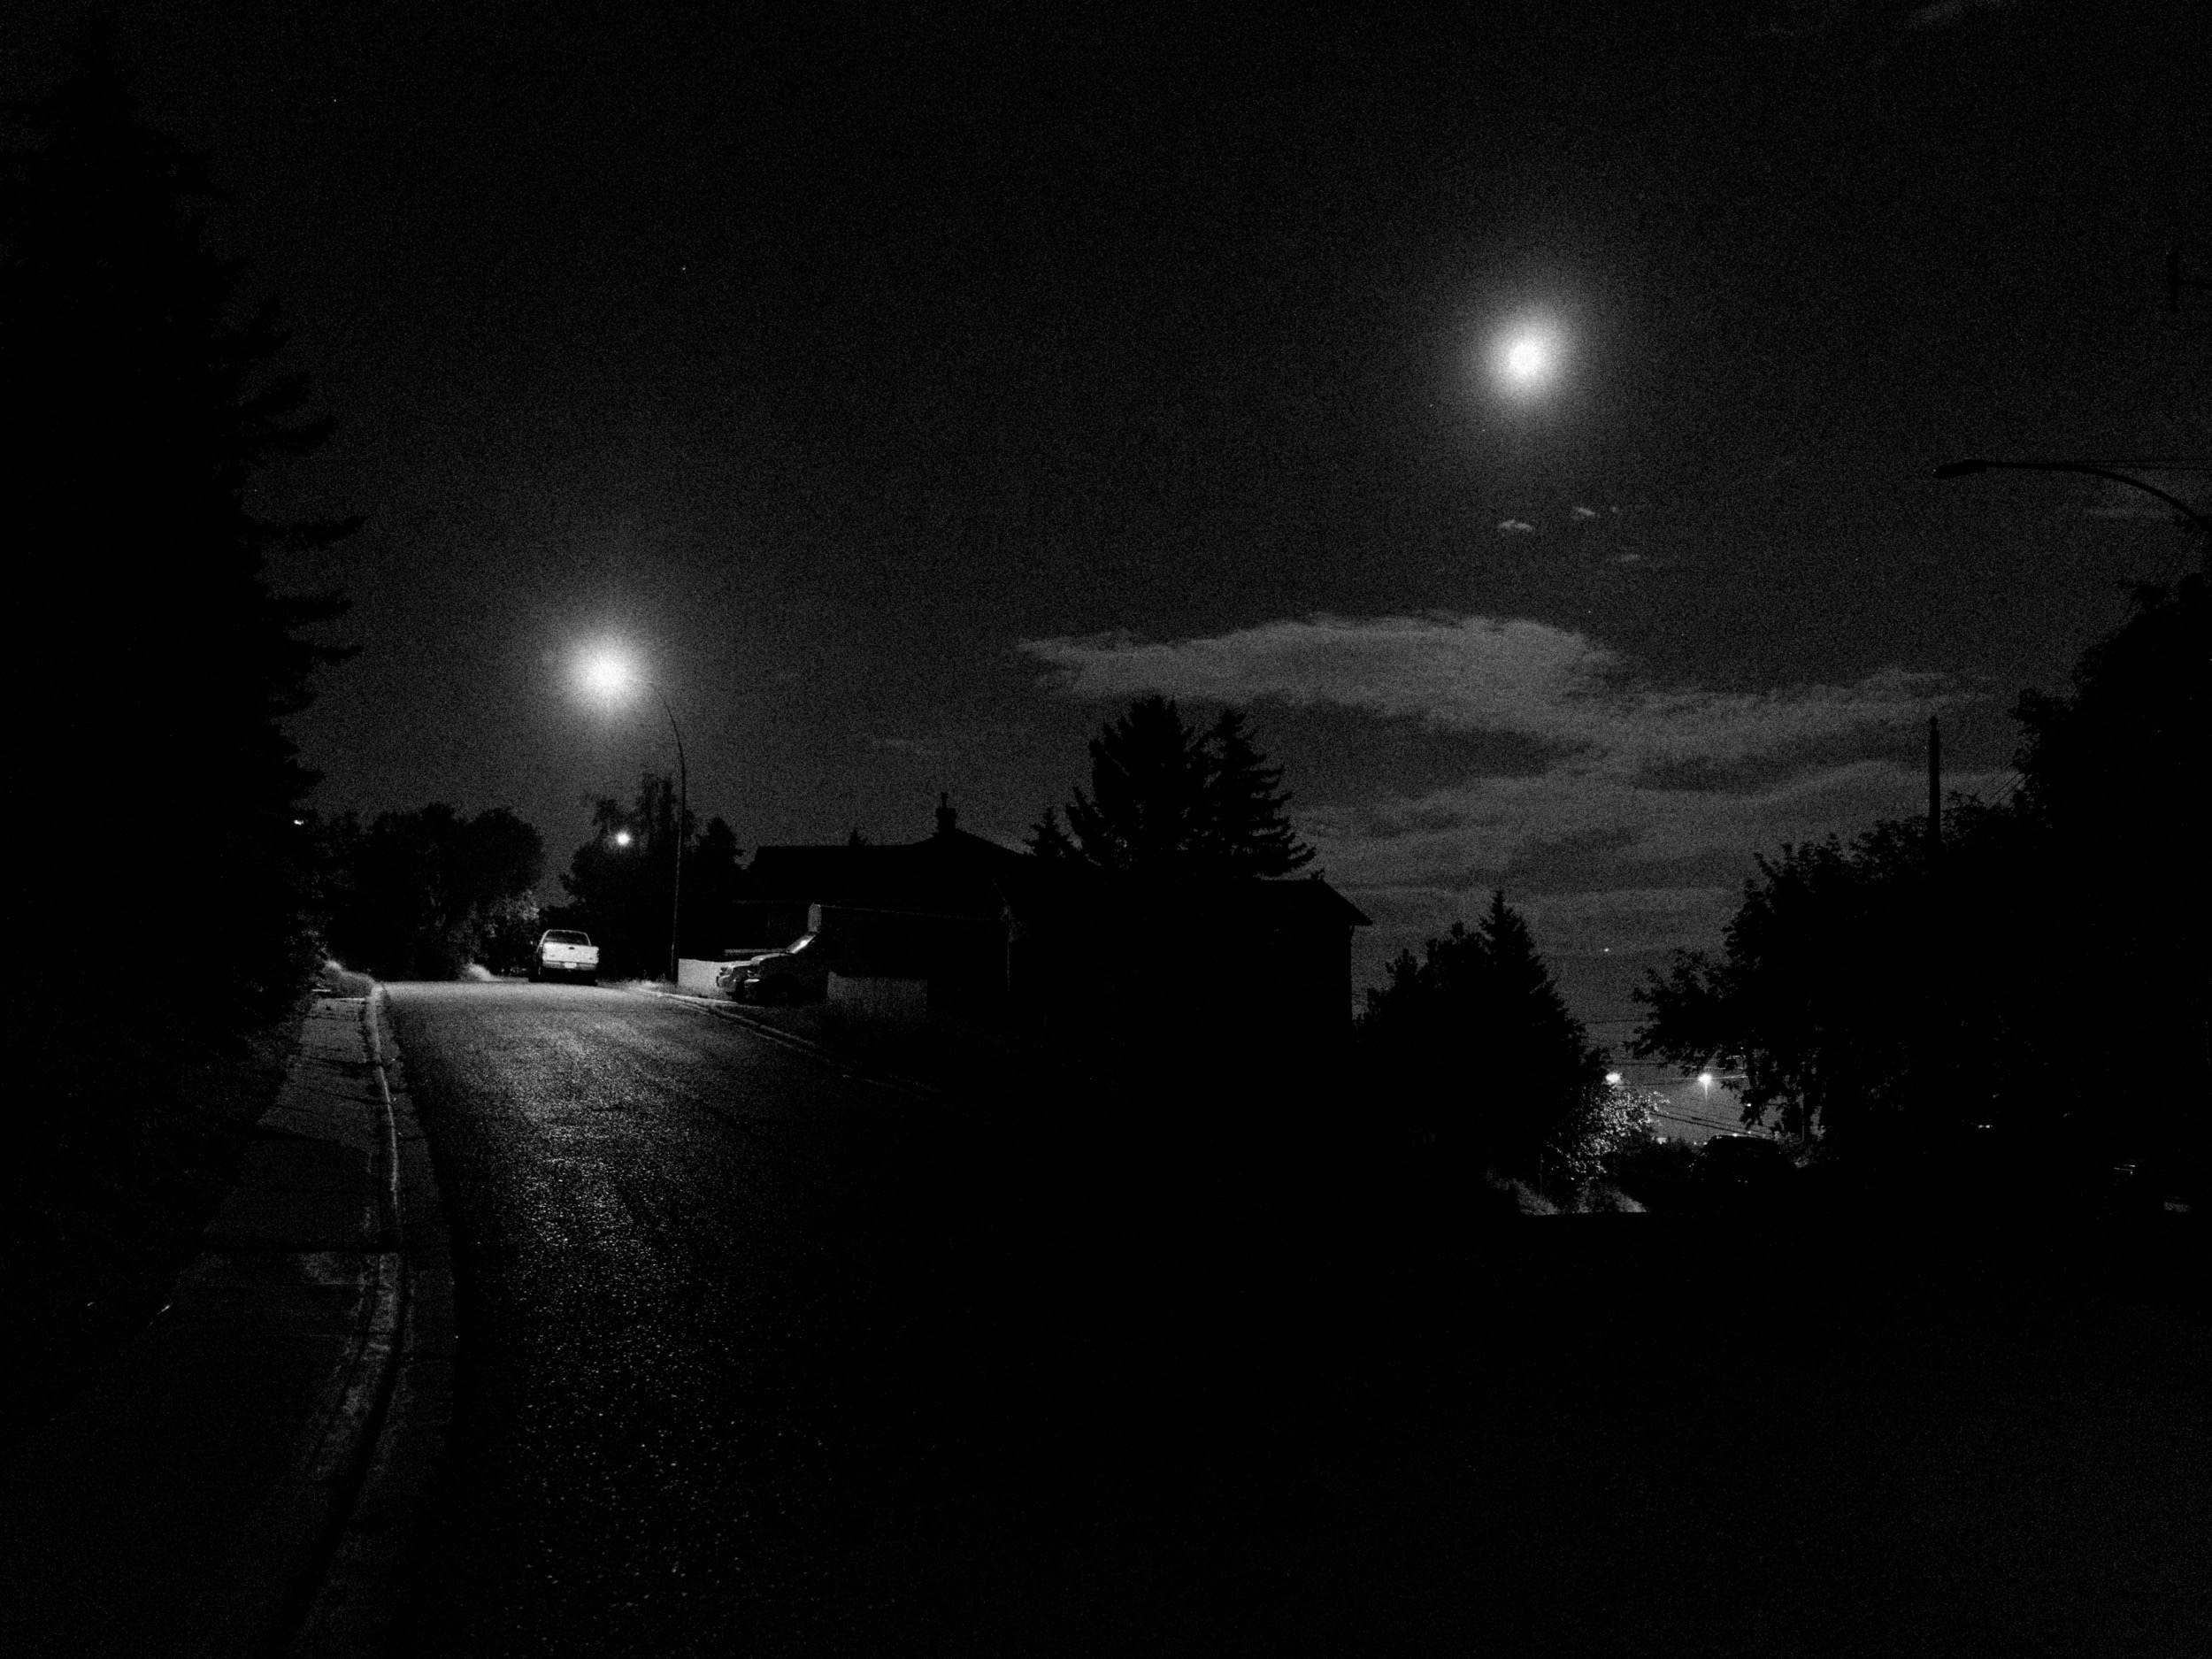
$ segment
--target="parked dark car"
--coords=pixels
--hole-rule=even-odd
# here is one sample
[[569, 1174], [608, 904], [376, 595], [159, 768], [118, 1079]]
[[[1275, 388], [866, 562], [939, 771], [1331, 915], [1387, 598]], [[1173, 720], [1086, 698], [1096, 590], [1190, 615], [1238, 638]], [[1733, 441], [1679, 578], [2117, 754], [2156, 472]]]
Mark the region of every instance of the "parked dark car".
[[717, 983], [737, 1000], [767, 1004], [818, 1001], [826, 994], [827, 979], [836, 952], [834, 943], [823, 933], [810, 932], [786, 948], [731, 963], [718, 973]]

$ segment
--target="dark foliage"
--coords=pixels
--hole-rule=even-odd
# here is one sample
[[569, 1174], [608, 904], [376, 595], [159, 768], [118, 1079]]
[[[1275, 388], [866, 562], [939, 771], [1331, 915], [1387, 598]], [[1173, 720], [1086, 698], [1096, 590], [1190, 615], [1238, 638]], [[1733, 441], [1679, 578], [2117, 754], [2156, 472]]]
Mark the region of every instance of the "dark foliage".
[[1402, 952], [1382, 987], [1368, 989], [1357, 1039], [1369, 1084], [1455, 1160], [1551, 1186], [1586, 1171], [1609, 1126], [1606, 1059], [1567, 1008], [1520, 917], [1499, 892], [1473, 931], [1456, 922], [1446, 936], [1427, 941], [1421, 958]]
[[1091, 791], [1075, 790], [1063, 826], [1057, 809], [1048, 808], [1027, 842], [1041, 857], [1085, 861], [1099, 867], [1133, 874], [1213, 877], [1274, 877], [1290, 874], [1310, 863], [1314, 852], [1298, 839], [1285, 812], [1290, 796], [1280, 789], [1280, 769], [1268, 767], [1245, 729], [1243, 714], [1226, 709], [1204, 734], [1185, 724], [1174, 702], [1156, 695], [1139, 700], [1090, 742]]
[[1693, 1070], [1715, 1060], [1743, 1068], [1747, 1121], [1757, 1124], [1770, 1114], [1786, 1133], [1847, 1132], [1865, 1120], [1899, 1116], [1908, 1105], [1924, 985], [1907, 964], [1928, 964], [1928, 893], [1921, 827], [1886, 823], [1847, 849], [1835, 838], [1758, 858], [1758, 871], [1725, 934], [1722, 961], [1694, 952], [1679, 953], [1664, 978], [1655, 974], [1640, 997], [1651, 1012], [1634, 1051]]
[[1749, 882], [1718, 959], [1686, 952], [1639, 995], [1649, 1012], [1634, 1050], [1689, 1067], [1717, 1060], [1745, 1069], [1747, 1114], [1876, 1164], [1971, 1161], [1993, 1168], [2040, 1167], [2101, 1179], [2117, 1163], [2148, 1162], [2169, 1186], [2201, 1182], [2207, 1167], [2206, 1102], [2212, 1100], [2212, 982], [2201, 947], [2208, 896], [2198, 775], [2212, 746], [2212, 639], [2202, 580], [2142, 591], [2129, 621], [2083, 657], [2068, 696], [2029, 693], [2020, 700], [2022, 785], [2010, 803], [1953, 802], [1945, 812], [1943, 854], [1932, 862], [1921, 819], [1883, 822], [1853, 842], [1786, 849]]
[[[608, 796], [593, 800], [594, 835], [576, 849], [561, 882], [572, 902], [546, 916], [547, 924], [580, 927], [589, 933], [600, 949], [603, 977], [652, 977], [668, 972], [679, 808], [673, 780], [650, 772], [641, 775], [637, 794], [627, 806]], [[718, 957], [741, 881], [740, 849], [727, 824], [716, 816], [702, 828], [687, 814], [683, 837], [681, 955]]]
[[73, 779], [151, 804], [156, 833], [143, 812], [81, 812], [42, 846], [39, 874], [12, 910], [12, 961], [63, 979], [88, 972], [155, 923], [190, 937], [190, 972], [173, 981], [174, 993], [225, 1025], [266, 1017], [295, 995], [309, 957], [299, 900], [309, 859], [297, 803], [312, 781], [278, 723], [308, 703], [310, 671], [342, 654], [303, 639], [300, 630], [339, 614], [336, 600], [280, 597], [265, 579], [270, 554], [330, 544], [352, 527], [339, 522], [270, 522], [248, 507], [248, 488], [269, 465], [311, 451], [328, 423], [303, 419], [301, 380], [269, 373], [283, 342], [272, 304], [240, 309], [240, 267], [205, 249], [196, 208], [213, 195], [201, 161], [139, 123], [111, 57], [96, 46], [66, 84], [27, 106], [11, 109], [0, 179], [0, 514], [21, 588], [7, 667], [20, 772], [30, 779]]
[[364, 831], [350, 814], [333, 823], [325, 837], [326, 937], [331, 949], [346, 965], [388, 979], [444, 979], [478, 963], [496, 972], [524, 966], [536, 935], [538, 907], [534, 890], [543, 869], [543, 847], [537, 831], [503, 807], [465, 817], [444, 803], [434, 803], [414, 812], [381, 814]]

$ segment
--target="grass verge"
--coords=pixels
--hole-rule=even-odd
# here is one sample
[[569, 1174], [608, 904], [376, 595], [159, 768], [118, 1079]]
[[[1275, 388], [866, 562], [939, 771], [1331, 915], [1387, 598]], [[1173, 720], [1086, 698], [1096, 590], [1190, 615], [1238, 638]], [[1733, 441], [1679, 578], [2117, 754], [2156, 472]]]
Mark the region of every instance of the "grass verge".
[[45, 990], [11, 999], [6, 1158], [0, 1164], [0, 1329], [7, 1332], [12, 1362], [0, 1369], [0, 1459], [66, 1407], [83, 1385], [163, 1308], [177, 1274], [196, 1252], [203, 1226], [234, 1180], [250, 1128], [275, 1099], [297, 1047], [302, 1009], [257, 1030], [234, 1034], [197, 1028], [157, 996], [134, 997], [104, 988]]

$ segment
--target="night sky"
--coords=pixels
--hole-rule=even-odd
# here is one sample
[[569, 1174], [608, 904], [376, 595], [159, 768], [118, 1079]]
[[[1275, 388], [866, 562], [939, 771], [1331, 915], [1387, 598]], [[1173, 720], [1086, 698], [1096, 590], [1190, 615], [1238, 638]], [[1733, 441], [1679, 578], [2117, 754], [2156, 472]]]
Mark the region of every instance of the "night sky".
[[[1927, 476], [1951, 456], [2211, 461], [2212, 291], [2165, 310], [2164, 250], [2197, 232], [2193, 269], [2212, 276], [2211, 27], [2203, 5], [1751, 3], [1719, 8], [1475, 5], [1434, 25], [1281, 12], [1196, 21], [1182, 9], [263, 4], [120, 4], [117, 41], [151, 120], [206, 153], [233, 196], [215, 234], [283, 303], [335, 439], [263, 504], [365, 512], [370, 527], [331, 555], [275, 571], [282, 587], [344, 588], [357, 656], [293, 726], [329, 810], [511, 804], [543, 831], [555, 871], [588, 828], [584, 800], [673, 764], [657, 709], [609, 717], [574, 691], [579, 651], [620, 641], [649, 666], [685, 727], [694, 808], [729, 818], [741, 843], [921, 836], [944, 789], [971, 829], [1010, 842], [1085, 774], [1084, 738], [1142, 690], [1247, 706], [1330, 878], [1369, 912], [1357, 973], [1507, 888], [1601, 1042], [1629, 1034], [1628, 986], [1675, 945], [1715, 943], [1755, 850], [1919, 809], [1924, 720], [1940, 710], [1955, 787], [1994, 796], [2008, 785], [2014, 695], [2061, 683], [2077, 652], [2121, 617], [2127, 579], [2173, 579], [2196, 550], [2153, 503], [2080, 478]], [[33, 90], [58, 73], [78, 8], [17, 4], [0, 27], [0, 90]], [[1532, 388], [1501, 380], [1498, 354], [1525, 327], [1554, 342], [1557, 373]], [[2199, 474], [2145, 474], [2205, 500]]]

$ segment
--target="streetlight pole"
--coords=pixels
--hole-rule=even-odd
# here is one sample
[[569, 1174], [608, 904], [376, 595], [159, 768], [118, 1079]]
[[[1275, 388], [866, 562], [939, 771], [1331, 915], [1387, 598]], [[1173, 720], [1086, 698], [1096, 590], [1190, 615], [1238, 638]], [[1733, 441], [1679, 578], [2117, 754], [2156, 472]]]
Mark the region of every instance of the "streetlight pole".
[[1933, 476], [1940, 480], [1976, 474], [1991, 469], [2076, 474], [2097, 477], [2124, 485], [2157, 498], [2177, 512], [2200, 535], [2200, 568], [2212, 571], [2212, 520], [2165, 490], [2127, 473], [2095, 464], [2063, 461], [2001, 461], [1970, 457], [1934, 466]]
[[675, 841], [669, 965], [672, 983], [680, 979], [681, 868], [687, 834], [687, 764], [680, 731], [669, 700], [657, 684], [640, 674], [618, 649], [601, 651], [582, 664], [583, 683], [593, 691], [611, 697], [641, 683], [655, 696], [667, 719], [675, 745], [679, 766], [680, 797], [675, 819]]
[[670, 953], [671, 985], [680, 985], [680, 944], [681, 864], [685, 846], [687, 813], [687, 767], [680, 729], [667, 699], [657, 685], [650, 687], [662, 707], [670, 725], [679, 759], [680, 801], [675, 820], [676, 841]]

